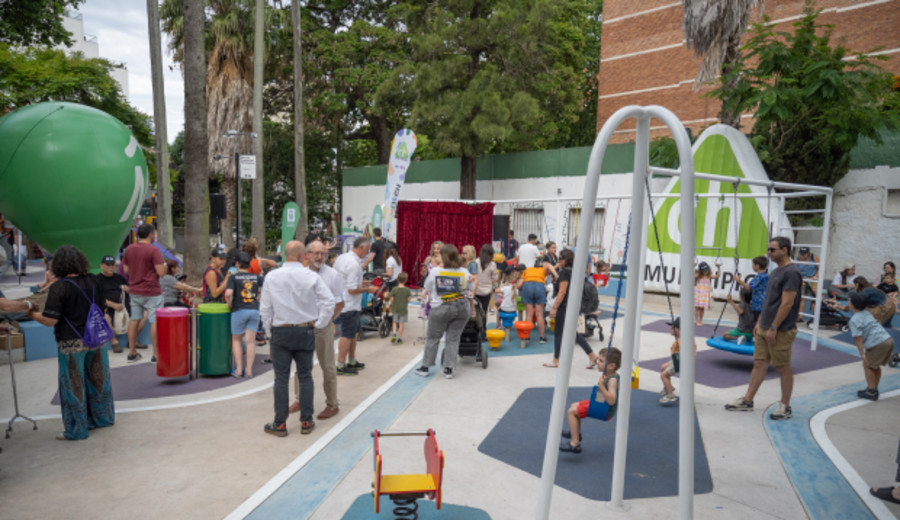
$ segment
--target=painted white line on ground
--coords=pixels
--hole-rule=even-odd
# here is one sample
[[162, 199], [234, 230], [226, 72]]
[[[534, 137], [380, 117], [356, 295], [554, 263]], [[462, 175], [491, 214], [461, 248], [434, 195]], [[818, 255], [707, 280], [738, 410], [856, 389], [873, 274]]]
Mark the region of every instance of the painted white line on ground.
[[[868, 485], [843, 456], [829, 438], [826, 431], [826, 424], [828, 419], [835, 414], [872, 403], [872, 401], [860, 399], [834, 407], [819, 412], [810, 419], [810, 429], [816, 441], [824, 452], [877, 519], [882, 520], [894, 520], [895, 517], [882, 500], [870, 494]], [[881, 397], [891, 397], [900, 396], [900, 389], [881, 394]]]
[[[127, 407], [116, 407], [115, 414], [155, 411], [181, 408], [200, 405], [210, 404], [244, 397], [265, 390], [272, 388], [273, 380], [269, 380], [256, 387], [232, 394], [180, 402], [154, 405]], [[61, 413], [53, 414], [29, 416], [29, 418], [36, 421], [40, 420], [61, 419]], [[265, 374], [260, 375], [259, 379], [267, 378], [268, 374], [275, 375], [271, 370]], [[8, 423], [11, 418], [0, 418], [0, 422], [4, 423]], [[335, 343], [335, 355], [338, 351], [337, 345], [338, 341], [336, 338]], [[314, 357], [314, 366], [318, 365], [318, 360]], [[209, 392], [218, 392], [225, 389], [210, 390]], [[154, 398], [157, 399], [171, 399], [169, 398]], [[294, 377], [293, 371], [290, 378]]]
[[339, 435], [411, 370], [421, 363], [423, 353], [420, 353], [367, 398], [357, 406], [337, 424], [302, 453], [225, 518], [225, 520], [243, 520], [268, 498]]

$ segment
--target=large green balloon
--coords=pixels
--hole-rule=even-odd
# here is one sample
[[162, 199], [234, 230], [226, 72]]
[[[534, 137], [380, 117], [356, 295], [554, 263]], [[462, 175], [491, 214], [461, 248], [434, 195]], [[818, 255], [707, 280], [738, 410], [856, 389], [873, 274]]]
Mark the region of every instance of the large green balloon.
[[91, 107], [65, 102], [48, 102], [26, 106], [0, 118], [0, 211], [33, 240], [51, 252], [65, 244], [74, 245], [85, 253], [94, 271], [98, 270], [102, 256], [116, 254], [143, 203], [147, 192], [148, 176], [145, 157], [129, 129], [113, 116]]

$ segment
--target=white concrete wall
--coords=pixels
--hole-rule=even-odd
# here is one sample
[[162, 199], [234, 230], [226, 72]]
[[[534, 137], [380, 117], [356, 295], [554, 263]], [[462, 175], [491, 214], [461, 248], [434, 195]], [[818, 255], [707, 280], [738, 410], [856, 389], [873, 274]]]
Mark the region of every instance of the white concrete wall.
[[857, 274], [865, 277], [871, 282], [877, 283], [885, 261], [892, 260], [895, 264], [900, 262], [900, 217], [884, 215], [887, 189], [900, 190], [900, 168], [880, 166], [873, 169], [851, 170], [835, 187], [835, 197], [832, 215], [833, 225], [830, 234], [830, 251], [826, 274], [829, 279], [848, 262], [856, 263]]

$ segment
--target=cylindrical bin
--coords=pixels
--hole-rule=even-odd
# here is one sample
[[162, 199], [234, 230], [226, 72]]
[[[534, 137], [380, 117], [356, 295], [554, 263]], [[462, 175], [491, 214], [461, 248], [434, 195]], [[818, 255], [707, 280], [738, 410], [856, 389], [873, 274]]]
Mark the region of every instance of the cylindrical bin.
[[157, 368], [157, 375], [161, 377], [180, 377], [189, 374], [189, 351], [188, 347], [189, 325], [189, 309], [181, 307], [165, 307], [156, 310], [157, 322], [158, 345]]
[[230, 310], [226, 303], [206, 303], [198, 306], [199, 352], [199, 373], [206, 375], [225, 375], [231, 373], [231, 331]]

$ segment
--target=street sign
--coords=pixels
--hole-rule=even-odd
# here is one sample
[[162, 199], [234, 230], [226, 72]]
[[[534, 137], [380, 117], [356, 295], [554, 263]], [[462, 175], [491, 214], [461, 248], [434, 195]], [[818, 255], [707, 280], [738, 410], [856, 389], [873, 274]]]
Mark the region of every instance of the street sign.
[[240, 179], [256, 179], [256, 160], [255, 155], [240, 155]]

